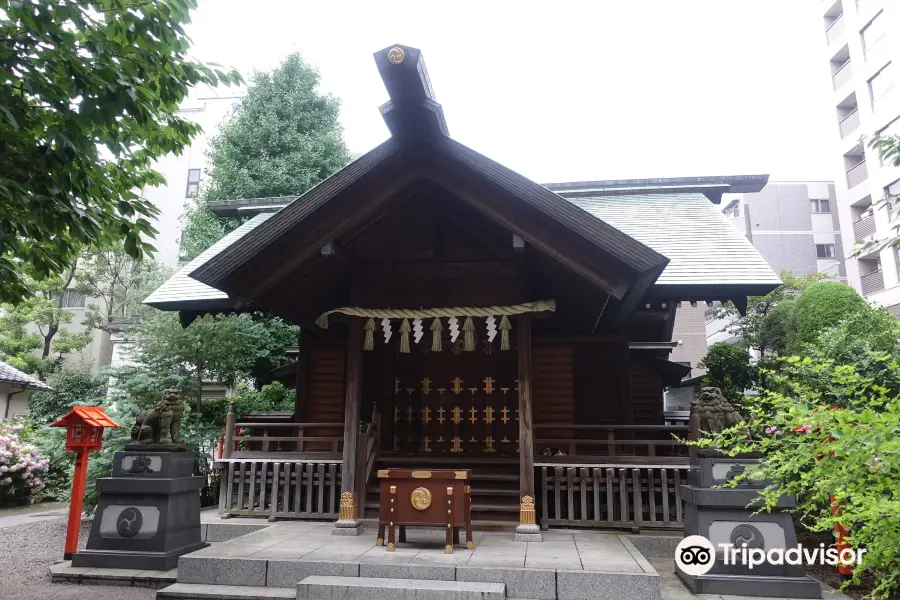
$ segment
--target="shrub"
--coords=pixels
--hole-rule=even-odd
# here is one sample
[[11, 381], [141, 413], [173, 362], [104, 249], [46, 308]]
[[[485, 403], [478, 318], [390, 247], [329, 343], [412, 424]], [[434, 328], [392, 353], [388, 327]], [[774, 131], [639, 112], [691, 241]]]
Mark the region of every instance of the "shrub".
[[796, 313], [797, 301], [793, 299], [785, 299], [771, 309], [762, 320], [759, 331], [760, 345], [768, 351], [772, 351], [780, 355], [788, 355], [796, 345]]
[[842, 320], [868, 308], [866, 301], [852, 288], [844, 284], [835, 282], [819, 282], [808, 286], [798, 299], [796, 305], [795, 327], [796, 335], [795, 341], [796, 345], [814, 343], [821, 332], [828, 328], [839, 324]]
[[68, 412], [73, 405], [98, 404], [106, 395], [106, 387], [107, 378], [92, 372], [87, 367], [65, 367], [49, 377], [47, 383], [52, 389], [48, 391], [33, 392], [29, 397], [28, 402], [30, 421], [36, 425], [48, 424], [60, 418]]
[[736, 346], [723, 342], [717, 342], [710, 346], [706, 355], [698, 366], [707, 369], [707, 373], [704, 377], [704, 385], [720, 388], [727, 399], [736, 405], [740, 404], [745, 390], [753, 386], [755, 379], [755, 368], [750, 364], [748, 351], [743, 346]]
[[[758, 467], [745, 476], [760, 476], [770, 483], [763, 492], [766, 510], [772, 510], [781, 494], [795, 494], [798, 500], [797, 517], [810, 531], [829, 532], [839, 523], [850, 528], [849, 543], [855, 548], [867, 548], [862, 564], [855, 569], [854, 581], [866, 570], [875, 576], [874, 597], [887, 598], [900, 587], [900, 486], [896, 484], [900, 468], [900, 397], [880, 384], [877, 379], [859, 373], [853, 365], [837, 365], [832, 361], [792, 357], [785, 360], [781, 373], [770, 375], [779, 391], [768, 390], [756, 399], [748, 397], [747, 422], [700, 443], [732, 455], [756, 451], [762, 455]], [[871, 357], [900, 380], [900, 363], [889, 355]], [[830, 495], [842, 506], [838, 515], [832, 515]]]
[[44, 485], [41, 477], [47, 470], [49, 466], [49, 459], [42, 459], [35, 447], [22, 441], [19, 434], [24, 428], [22, 424], [16, 425], [0, 422], [0, 504], [18, 503], [36, 495]]

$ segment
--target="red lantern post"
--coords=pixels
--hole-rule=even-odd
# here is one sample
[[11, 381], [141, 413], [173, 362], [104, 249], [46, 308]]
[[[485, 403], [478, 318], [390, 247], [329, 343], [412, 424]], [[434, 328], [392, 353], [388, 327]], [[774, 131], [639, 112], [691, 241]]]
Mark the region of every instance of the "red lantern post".
[[75, 468], [64, 555], [64, 560], [70, 560], [77, 549], [78, 539], [81, 523], [81, 517], [89, 451], [101, 449], [104, 427], [116, 428], [120, 427], [106, 415], [102, 407], [88, 406], [74, 406], [69, 413], [51, 425], [51, 427], [67, 427], [66, 450], [76, 452]]

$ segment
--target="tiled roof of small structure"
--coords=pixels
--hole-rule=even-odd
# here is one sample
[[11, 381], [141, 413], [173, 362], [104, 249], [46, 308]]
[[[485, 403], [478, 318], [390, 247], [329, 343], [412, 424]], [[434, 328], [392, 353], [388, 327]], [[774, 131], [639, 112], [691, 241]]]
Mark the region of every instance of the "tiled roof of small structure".
[[49, 426], [54, 427], [62, 427], [67, 426], [70, 421], [78, 419], [89, 425], [103, 427], [117, 428], [120, 426], [110, 419], [105, 413], [103, 407], [95, 406], [73, 406], [70, 412]]
[[0, 382], [7, 383], [17, 387], [33, 390], [51, 390], [50, 386], [1, 361], [0, 362]]

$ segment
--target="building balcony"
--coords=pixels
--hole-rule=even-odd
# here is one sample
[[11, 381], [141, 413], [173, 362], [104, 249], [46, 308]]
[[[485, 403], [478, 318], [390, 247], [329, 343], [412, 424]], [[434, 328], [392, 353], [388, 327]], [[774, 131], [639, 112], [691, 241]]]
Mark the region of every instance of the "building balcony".
[[863, 296], [868, 296], [881, 291], [885, 289], [883, 273], [880, 268], [878, 270], [865, 274], [861, 276], [861, 286]]
[[865, 159], [858, 163], [858, 164], [851, 168], [846, 173], [847, 183], [848, 189], [852, 188], [868, 179], [868, 173]]
[[845, 21], [842, 13], [832, 22], [826, 31], [826, 40], [829, 45], [838, 39], [845, 29]]
[[858, 241], [866, 240], [870, 236], [874, 235], [876, 230], [874, 215], [871, 213], [867, 213], [858, 220], [853, 223], [854, 238]]
[[847, 60], [832, 76], [833, 88], [836, 92], [838, 90], [852, 78], [852, 68], [851, 61]]
[[859, 111], [857, 109], [844, 117], [839, 123], [839, 127], [840, 135], [842, 139], [858, 129], [860, 125]]

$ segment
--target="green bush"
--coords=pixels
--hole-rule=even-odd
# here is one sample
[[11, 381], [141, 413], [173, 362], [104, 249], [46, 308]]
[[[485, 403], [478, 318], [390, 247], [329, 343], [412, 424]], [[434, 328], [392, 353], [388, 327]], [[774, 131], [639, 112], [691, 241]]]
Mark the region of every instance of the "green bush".
[[107, 390], [107, 378], [84, 367], [65, 367], [49, 377], [47, 381], [52, 390], [33, 392], [29, 397], [28, 401], [29, 417], [34, 425], [48, 424], [60, 418], [68, 412], [73, 405], [98, 404], [105, 398]]
[[748, 351], [745, 347], [732, 345], [725, 342], [717, 342], [710, 346], [706, 355], [699, 365], [707, 370], [704, 380], [704, 385], [720, 388], [727, 399], [737, 406], [741, 404], [743, 396], [745, 390], [753, 386], [756, 378], [756, 369], [750, 362]]
[[768, 312], [762, 319], [759, 330], [760, 345], [765, 348], [780, 355], [788, 355], [796, 345], [796, 317], [797, 299], [789, 298], [781, 301]]
[[866, 301], [852, 288], [844, 284], [835, 282], [819, 282], [808, 286], [798, 299], [796, 305], [794, 351], [801, 344], [807, 344], [815, 342], [821, 332], [828, 328], [839, 324], [842, 320], [868, 308]]
[[[876, 378], [859, 373], [853, 365], [838, 365], [830, 360], [792, 357], [783, 361], [783, 370], [770, 374], [778, 391], [767, 391], [757, 398], [748, 397], [747, 421], [740, 426], [725, 431], [714, 439], [703, 440], [700, 444], [712, 446], [730, 455], [757, 452], [762, 455], [758, 467], [745, 476], [760, 476], [770, 483], [763, 493], [767, 510], [772, 510], [780, 494], [795, 494], [798, 499], [797, 519], [809, 530], [828, 533], [839, 523], [850, 528], [849, 542], [854, 548], [866, 548], [863, 563], [854, 570], [855, 582], [865, 570], [875, 577], [874, 598], [888, 598], [900, 588], [900, 488], [897, 484], [900, 467], [900, 397], [878, 383], [884, 372]], [[895, 381], [900, 379], [900, 363], [890, 355], [870, 355]], [[843, 507], [839, 515], [831, 515], [831, 494]]]

